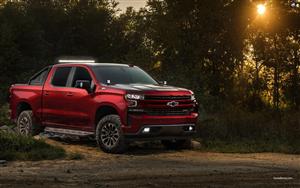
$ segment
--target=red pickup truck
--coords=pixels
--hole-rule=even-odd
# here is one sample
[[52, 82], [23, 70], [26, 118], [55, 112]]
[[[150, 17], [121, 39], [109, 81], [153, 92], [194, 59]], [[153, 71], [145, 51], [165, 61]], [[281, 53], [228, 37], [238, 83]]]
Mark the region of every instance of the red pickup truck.
[[10, 89], [10, 100], [11, 118], [17, 125], [18, 130], [21, 134], [28, 135], [36, 135], [43, 131], [69, 135], [84, 136], [93, 136], [102, 150], [111, 153], [121, 153], [125, 151], [130, 141], [154, 139], [161, 140], [165, 146], [174, 148], [188, 146], [191, 138], [196, 133], [196, 124], [198, 116], [198, 105], [192, 91], [186, 89], [168, 86], [158, 82], [137, 66], [118, 64], [97, 63], [89, 60], [60, 60], [59, 63], [45, 68], [31, 78], [27, 84], [20, 84], [12, 85]]

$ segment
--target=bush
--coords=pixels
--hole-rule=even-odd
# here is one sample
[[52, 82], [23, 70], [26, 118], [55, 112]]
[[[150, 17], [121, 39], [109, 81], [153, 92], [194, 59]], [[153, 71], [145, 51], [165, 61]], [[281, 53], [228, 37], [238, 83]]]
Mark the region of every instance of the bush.
[[209, 150], [225, 152], [273, 152], [296, 153], [300, 153], [299, 143], [300, 144], [300, 112], [274, 112], [270, 111], [250, 112], [241, 110], [237, 108], [230, 108], [221, 113], [208, 115], [200, 120], [200, 131], [199, 129], [200, 138], [205, 149]]
[[10, 126], [14, 126], [14, 125], [10, 120], [9, 115], [8, 111], [9, 113], [9, 108], [8, 104], [3, 104], [5, 105], [1, 105], [0, 108], [0, 126], [5, 125]]
[[9, 160], [51, 160], [65, 157], [66, 156], [65, 151], [61, 148], [56, 146], [52, 146], [46, 143], [42, 140], [36, 140], [33, 138], [10, 133], [0, 132], [0, 159]]

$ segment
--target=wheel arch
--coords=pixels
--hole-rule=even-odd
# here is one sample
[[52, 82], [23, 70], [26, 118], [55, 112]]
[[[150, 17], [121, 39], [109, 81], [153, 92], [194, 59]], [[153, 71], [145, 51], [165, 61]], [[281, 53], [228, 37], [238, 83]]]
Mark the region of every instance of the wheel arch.
[[120, 113], [117, 107], [113, 104], [107, 103], [103, 103], [105, 104], [100, 105], [97, 109], [95, 113], [94, 124], [94, 129], [95, 129], [99, 121], [104, 117], [108, 115], [119, 115], [121, 118]]
[[21, 101], [17, 104], [16, 109], [16, 117], [18, 117], [21, 113], [22, 112], [28, 110], [33, 110], [31, 104], [25, 101]]

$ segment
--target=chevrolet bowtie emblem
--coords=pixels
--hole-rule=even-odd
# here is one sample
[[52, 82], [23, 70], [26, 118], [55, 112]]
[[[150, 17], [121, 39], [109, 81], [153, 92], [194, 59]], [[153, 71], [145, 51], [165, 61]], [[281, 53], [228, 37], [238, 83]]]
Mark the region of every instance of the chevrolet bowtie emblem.
[[169, 103], [168, 101], [167, 106], [174, 107], [175, 107], [179, 105], [179, 102], [173, 101], [170, 102]]

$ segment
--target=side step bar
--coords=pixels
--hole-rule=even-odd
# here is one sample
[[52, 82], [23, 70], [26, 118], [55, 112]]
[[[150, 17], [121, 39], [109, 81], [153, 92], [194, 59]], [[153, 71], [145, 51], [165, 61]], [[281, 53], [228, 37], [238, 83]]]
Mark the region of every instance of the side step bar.
[[90, 136], [95, 134], [93, 132], [89, 132], [76, 130], [64, 129], [60, 128], [46, 127], [44, 131], [47, 132], [53, 133], [64, 134], [68, 135], [81, 136]]

